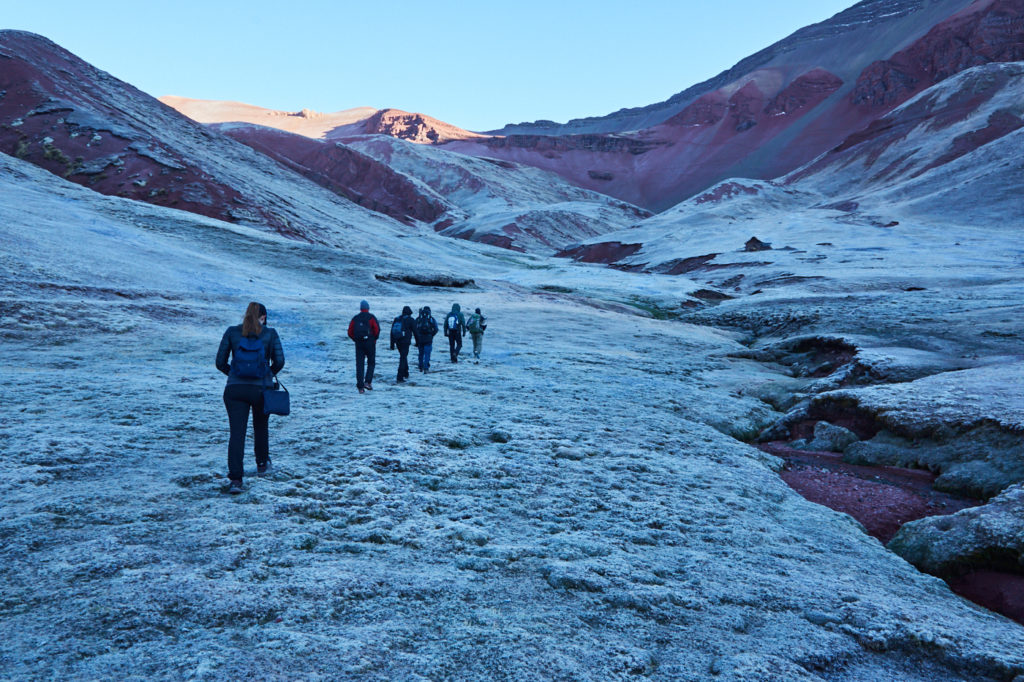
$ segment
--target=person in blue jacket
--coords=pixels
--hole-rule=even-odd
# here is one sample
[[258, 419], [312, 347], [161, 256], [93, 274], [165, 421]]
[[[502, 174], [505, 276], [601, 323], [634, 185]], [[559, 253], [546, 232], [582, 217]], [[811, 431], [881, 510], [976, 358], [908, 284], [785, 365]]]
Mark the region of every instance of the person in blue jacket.
[[216, 356], [216, 367], [228, 377], [222, 398], [228, 414], [230, 431], [228, 447], [228, 462], [229, 494], [240, 494], [243, 490], [243, 465], [245, 440], [250, 410], [253, 416], [254, 447], [258, 476], [270, 471], [268, 415], [263, 413], [263, 391], [273, 384], [273, 377], [283, 369], [285, 361], [282, 345], [276, 330], [266, 326], [267, 312], [265, 306], [257, 302], [250, 302], [246, 310], [242, 324], [228, 327], [222, 337]]

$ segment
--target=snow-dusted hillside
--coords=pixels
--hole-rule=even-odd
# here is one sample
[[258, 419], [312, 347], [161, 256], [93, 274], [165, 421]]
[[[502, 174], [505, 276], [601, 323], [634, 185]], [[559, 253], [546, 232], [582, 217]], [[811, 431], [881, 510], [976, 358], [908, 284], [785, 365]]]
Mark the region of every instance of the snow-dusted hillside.
[[972, 223], [1014, 225], [1024, 214], [1020, 188], [1024, 183], [1024, 170], [1015, 162], [1024, 150], [1024, 61], [985, 65], [966, 70], [915, 97], [810, 164], [786, 177], [785, 182], [797, 188], [822, 192], [844, 202], [899, 207], [900, 213], [946, 221], [951, 218]]
[[[773, 178], [791, 172], [836, 146], [921, 92], [966, 69], [979, 65], [1024, 60], [1024, 5], [1018, 0], [864, 0], [826, 21], [799, 30], [791, 36], [747, 58], [719, 76], [679, 93], [665, 102], [561, 125], [545, 122], [509, 126], [490, 138], [453, 140], [445, 146], [461, 153], [485, 155], [549, 169], [574, 183], [660, 212], [730, 177]], [[968, 110], [973, 103], [966, 97], [960, 103]]]
[[0, 145], [0, 151], [33, 163], [53, 173], [101, 193], [184, 210], [240, 224], [256, 225], [295, 239], [346, 246], [355, 250], [374, 243], [379, 236], [395, 237], [409, 231], [398, 222], [362, 208], [242, 144], [199, 125], [146, 94], [79, 59], [43, 37], [19, 31], [0, 31]]
[[[455, 239], [379, 237], [394, 259], [300, 242], [202, 217], [93, 193], [18, 160], [0, 156], [0, 332], [10, 376], [7, 417], [0, 424], [0, 553], [2, 676], [13, 678], [627, 679], [706, 680], [821, 679], [994, 680], [1024, 675], [1024, 629], [960, 599], [867, 536], [855, 521], [800, 498], [777, 477], [778, 460], [740, 442], [779, 417], [766, 399], [795, 380], [743, 355], [742, 335], [650, 317], [697, 286], [682, 277], [629, 273], [502, 252]], [[236, 499], [222, 494], [227, 429], [213, 357], [221, 333], [254, 297], [266, 304], [284, 343], [294, 414], [271, 422], [272, 477], [247, 479], [248, 490]], [[356, 393], [345, 326], [361, 297], [383, 320], [406, 305], [482, 307], [490, 319], [482, 363], [448, 364], [438, 343], [433, 373], [394, 385], [395, 358], [382, 348], [375, 392]], [[372, 275], [413, 259], [416, 248], [477, 280], [478, 289], [447, 290], [382, 281]], [[805, 312], [828, 306], [804, 295]]]
[[[403, 139], [400, 135], [369, 134], [363, 122], [341, 125], [325, 130], [317, 117], [296, 122], [284, 112], [274, 112], [231, 103], [198, 102], [166, 97], [162, 100], [220, 132], [239, 140], [299, 171], [308, 177], [368, 207], [402, 219], [411, 218], [429, 223], [444, 235], [523, 252], [552, 253], [578, 241], [629, 225], [650, 213], [625, 202], [568, 183], [554, 174], [529, 166], [495, 159], [473, 157]], [[375, 160], [380, 165], [369, 168], [352, 160], [353, 149]], [[235, 114], [247, 125], [227, 121]], [[282, 133], [278, 130], [301, 134], [310, 140]], [[388, 172], [405, 176], [401, 180], [388, 176]]]
[[494, 159], [470, 157], [429, 146], [417, 145], [386, 136], [360, 136], [343, 140], [346, 144], [419, 181], [456, 207], [438, 227], [444, 235], [525, 251], [551, 253], [580, 240], [626, 226], [650, 214], [644, 210], [598, 193], [573, 186], [551, 173], [531, 167]]

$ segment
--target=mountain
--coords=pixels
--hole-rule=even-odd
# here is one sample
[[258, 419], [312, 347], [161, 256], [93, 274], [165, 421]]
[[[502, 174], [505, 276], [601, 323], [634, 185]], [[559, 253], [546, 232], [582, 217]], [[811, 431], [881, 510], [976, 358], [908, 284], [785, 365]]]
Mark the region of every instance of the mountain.
[[968, 69], [923, 92], [849, 138], [813, 162], [783, 178], [783, 184], [833, 197], [835, 202], [856, 210], [860, 203], [894, 206], [914, 215], [949, 219], [955, 210], [956, 218], [978, 223], [1013, 222], [1021, 216], [1020, 186], [1024, 185], [1024, 173], [1015, 160], [1024, 150], [1024, 62], [996, 63]]
[[346, 136], [364, 134], [384, 134], [418, 143], [439, 143], [457, 139], [470, 139], [482, 136], [423, 114], [406, 112], [395, 109], [376, 109], [364, 107], [331, 113], [321, 113], [306, 109], [296, 112], [272, 110], [238, 102], [190, 99], [178, 96], [162, 96], [159, 100], [200, 123], [243, 122], [282, 130], [317, 139], [333, 140]]
[[216, 131], [238, 141], [271, 158], [322, 186], [370, 210], [385, 214], [409, 224], [417, 221], [433, 224], [449, 209], [443, 199], [426, 192], [404, 175], [386, 165], [346, 145], [324, 142], [301, 135], [262, 126], [232, 123], [212, 126]]
[[374, 115], [378, 111], [371, 107], [363, 107], [330, 113], [324, 113], [306, 109], [296, 112], [288, 112], [269, 109], [239, 102], [191, 99], [173, 95], [158, 97], [159, 101], [173, 108], [193, 120], [205, 123], [234, 122], [243, 122], [277, 129], [314, 138], [326, 138], [331, 131], [339, 127], [363, 121]]
[[[493, 132], [494, 135], [561, 135], [628, 132], [652, 128], [676, 116], [701, 97], [728, 87], [758, 72], [766, 83], [782, 90], [784, 81], [792, 81], [801, 74], [819, 68], [834, 74], [844, 82], [851, 82], [882, 53], [894, 53], [919, 39], [931, 27], [971, 4], [972, 0], [866, 0], [858, 3], [827, 20], [802, 28], [780, 41], [744, 59], [729, 69], [708, 80], [679, 92], [663, 102], [641, 107], [623, 109], [610, 115], [576, 119], [562, 125], [551, 121], [511, 124]], [[767, 82], [770, 73], [773, 77], [774, 83]]]
[[483, 157], [478, 158], [451, 152], [443, 147], [414, 144], [388, 136], [371, 135], [345, 138], [345, 143], [428, 187], [452, 206], [445, 218], [433, 227], [443, 235], [477, 241], [514, 250], [551, 254], [577, 241], [625, 227], [651, 213], [604, 195], [577, 187], [548, 172], [527, 165]]
[[[356, 110], [327, 115], [304, 112], [294, 115], [233, 103], [198, 102], [169, 97], [167, 101], [208, 120], [235, 116], [250, 123], [204, 126], [88, 64], [44, 38], [21, 31], [0, 32], [0, 123], [0, 150], [99, 192], [183, 210], [233, 222], [262, 225], [290, 238], [336, 243], [359, 234], [401, 233], [431, 225], [437, 233], [517, 250], [552, 253], [580, 240], [629, 224], [647, 213], [633, 206], [571, 185], [547, 172], [503, 161], [485, 161], [433, 148], [413, 153], [414, 144], [403, 139], [440, 141], [471, 134], [422, 116], [389, 110]], [[376, 138], [392, 140], [395, 147], [380, 159], [340, 143], [340, 139], [362, 140]], [[392, 163], [392, 157], [419, 160], [415, 163]], [[462, 178], [457, 183], [441, 179], [445, 173]], [[480, 191], [481, 200], [467, 195]]]
[[509, 126], [490, 138], [449, 142], [448, 147], [464, 153], [493, 156], [548, 169], [577, 184], [656, 211], [664, 210], [728, 177], [775, 178], [802, 166], [924, 89], [972, 65], [1024, 59], [1024, 2], [1020, 0], [867, 0], [826, 21], [804, 29], [745, 60], [719, 76], [676, 95], [666, 102], [597, 119], [584, 119], [561, 126], [543, 125]]
[[248, 145], [352, 201], [404, 221], [415, 220], [430, 224], [440, 234], [515, 250], [551, 254], [581, 240], [624, 227], [650, 214], [645, 210], [594, 191], [582, 189], [551, 173], [525, 164], [455, 153], [442, 144], [420, 143], [474, 137], [469, 133], [422, 115], [386, 109], [344, 124], [351, 116], [348, 111], [333, 115], [296, 115], [227, 102], [197, 101], [167, 97], [162, 100], [223, 134]]
[[92, 66], [43, 37], [19, 31], [0, 31], [0, 151], [102, 193], [179, 209], [232, 222], [261, 225], [280, 234], [296, 239], [337, 243], [348, 232], [398, 231], [405, 228], [387, 218], [366, 210], [304, 178], [245, 145], [205, 128], [146, 94]]
[[[815, 277], [821, 257], [837, 257], [836, 244], [845, 243], [852, 249], [847, 262], [862, 261], [876, 240], [916, 240], [953, 246], [965, 224], [997, 236], [989, 248], [997, 252], [1021, 216], [1020, 186], [1024, 186], [1024, 170], [1017, 161], [1024, 152], [1024, 62], [989, 64], [968, 69], [924, 91], [822, 156], [778, 181], [731, 179], [650, 219], [568, 249], [561, 254], [588, 262], [602, 262], [625, 268], [675, 274], [699, 272], [713, 280], [728, 279], [727, 272], [759, 275], [734, 286], [755, 290], [773, 269], [788, 276]], [[749, 236], [776, 249], [743, 246]], [[779, 245], [795, 248], [792, 252], [777, 251]]]
[[[715, 78], [687, 89], [661, 103], [560, 125], [549, 122], [511, 125], [487, 135], [472, 133], [427, 116], [392, 110], [355, 110], [333, 114], [269, 112], [232, 103], [197, 103], [173, 97], [166, 100], [205, 122], [243, 120], [333, 140], [364, 134], [383, 134], [472, 156], [484, 156], [533, 166], [558, 174], [568, 182], [655, 211], [664, 210], [732, 176], [772, 180], [806, 164], [924, 90], [965, 69], [983, 64], [1024, 59], [1024, 0], [866, 0], [827, 20], [807, 27], [744, 60]], [[304, 121], [306, 117], [321, 117], [315, 125]]]

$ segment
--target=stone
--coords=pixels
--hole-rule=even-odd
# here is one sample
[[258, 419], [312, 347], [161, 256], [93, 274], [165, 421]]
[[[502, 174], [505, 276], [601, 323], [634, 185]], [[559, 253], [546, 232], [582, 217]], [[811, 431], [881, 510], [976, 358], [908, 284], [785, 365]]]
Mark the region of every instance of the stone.
[[745, 244], [744, 251], [749, 252], [756, 252], [769, 250], [773, 249], [770, 243], [764, 242], [756, 237], [751, 237]]
[[843, 452], [848, 447], [859, 440], [858, 436], [850, 430], [843, 427], [831, 424], [825, 421], [820, 421], [815, 425], [813, 439], [806, 444], [805, 449], [834, 452]]
[[962, 510], [952, 515], [926, 518], [905, 524], [888, 545], [890, 549], [924, 572], [940, 575], [947, 575], [972, 569], [995, 568], [1006, 570], [1013, 568], [1018, 572], [1024, 571], [1024, 483], [1009, 488], [985, 505]]

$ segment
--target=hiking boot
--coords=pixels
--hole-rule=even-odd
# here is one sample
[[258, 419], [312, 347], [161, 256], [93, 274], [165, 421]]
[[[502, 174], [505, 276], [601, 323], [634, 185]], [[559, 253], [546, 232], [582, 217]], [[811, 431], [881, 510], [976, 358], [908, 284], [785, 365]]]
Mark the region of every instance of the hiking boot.
[[371, 391], [373, 390], [372, 386], [370, 382], [367, 382], [365, 385], [365, 389]]
[[227, 493], [234, 495], [241, 494], [244, 490], [242, 480], [231, 480], [228, 489]]
[[363, 387], [359, 387], [358, 390], [358, 391], [360, 394], [364, 394], [365, 391]]
[[268, 474], [272, 471], [273, 467], [272, 463], [269, 458], [266, 463], [261, 464], [257, 464], [257, 476], [263, 476]]

